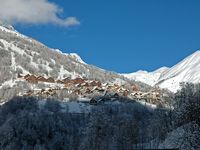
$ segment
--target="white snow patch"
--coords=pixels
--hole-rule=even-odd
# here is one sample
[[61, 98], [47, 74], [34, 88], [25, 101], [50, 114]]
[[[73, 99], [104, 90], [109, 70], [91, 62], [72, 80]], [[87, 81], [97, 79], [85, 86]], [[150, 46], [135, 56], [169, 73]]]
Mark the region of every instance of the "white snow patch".
[[77, 53], [70, 53], [68, 56], [79, 62], [83, 64], [86, 64]]
[[55, 66], [56, 62], [55, 60], [51, 58], [52, 59], [50, 59], [53, 64], [54, 64]]
[[145, 102], [146, 101], [136, 101], [143, 105], [150, 108], [155, 109], [157, 108], [157, 105]]
[[169, 69], [170, 68], [164, 67], [161, 68], [152, 72], [143, 71], [141, 70], [134, 73], [126, 74], [120, 74], [132, 80], [139, 81], [147, 84], [151, 86], [154, 86], [158, 81], [161, 75]]
[[33, 40], [26, 36], [21, 34], [17, 31], [13, 29], [11, 30], [7, 28], [0, 25], [0, 31], [4, 31], [5, 32], [10, 33], [16, 36], [27, 40], [31, 42], [33, 41]]
[[15, 84], [15, 80], [11, 79], [12, 80], [5, 81], [0, 87], [0, 89], [5, 86], [13, 87], [16, 83]]
[[77, 113], [89, 113], [91, 109], [91, 106], [89, 105], [84, 104], [84, 103], [72, 101], [73, 102], [61, 102], [60, 105], [62, 108], [62, 112]]
[[113, 84], [124, 85], [125, 83], [125, 81], [119, 78], [117, 78], [112, 82]]
[[4, 45], [6, 50], [9, 50], [10, 47], [11, 49], [12, 50], [22, 55], [24, 54], [27, 55], [24, 51], [24, 50], [21, 49], [16, 46], [12, 43], [8, 43], [6, 40], [2, 39], [0, 39], [0, 40]]

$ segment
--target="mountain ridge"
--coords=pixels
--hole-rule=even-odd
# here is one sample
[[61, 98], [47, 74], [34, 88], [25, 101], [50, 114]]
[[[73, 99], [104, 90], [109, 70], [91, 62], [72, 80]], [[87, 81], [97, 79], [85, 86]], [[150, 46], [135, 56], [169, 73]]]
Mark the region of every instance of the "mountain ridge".
[[[184, 82], [199, 83], [200, 81], [200, 72], [198, 68], [200, 68], [200, 50], [198, 50], [196, 51], [175, 65], [170, 68], [162, 67], [152, 72], [143, 71], [141, 75], [141, 72], [137, 72], [129, 74], [121, 74], [130, 79], [134, 79], [137, 81], [141, 81], [152, 86], [159, 86], [160, 88], [164, 88], [169, 90], [173, 92], [175, 92], [180, 89], [179, 83]], [[151, 75], [156, 75], [156, 74], [159, 69], [161, 69], [161, 71], [157, 76], [152, 79]], [[143, 76], [143, 78], [140, 77]], [[154, 82], [151, 81], [153, 80]]]
[[51, 77], [57, 80], [61, 80], [69, 78], [71, 79], [80, 78], [85, 78], [91, 80], [99, 81], [103, 83], [107, 83], [118, 84], [131, 87], [132, 85], [136, 84], [140, 89], [144, 91], [151, 88], [151, 87], [143, 83], [130, 80], [119, 74], [114, 72], [108, 71], [86, 63], [81, 58], [78, 54], [74, 53], [64, 53], [57, 49], [49, 48], [43, 44], [37, 41], [18, 32], [12, 28], [10, 29], [0, 25], [0, 65], [1, 63], [0, 72], [0, 100], [6, 97], [10, 98], [20, 92], [23, 93], [25, 88], [27, 90], [36, 87], [27, 83], [23, 82], [17, 78], [17, 74], [28, 74], [37, 76], [41, 76], [47, 78]]

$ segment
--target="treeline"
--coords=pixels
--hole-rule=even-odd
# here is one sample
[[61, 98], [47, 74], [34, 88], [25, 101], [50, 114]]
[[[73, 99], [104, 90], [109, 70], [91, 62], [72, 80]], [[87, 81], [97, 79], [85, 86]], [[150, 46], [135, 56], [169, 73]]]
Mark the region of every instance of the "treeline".
[[[113, 102], [108, 102], [97, 105], [91, 105], [87, 103], [81, 103], [86, 106], [82, 108], [85, 109], [91, 108], [83, 112], [70, 112], [69, 109], [77, 109], [74, 104], [78, 104], [81, 102], [73, 102], [73, 105], [52, 99], [42, 100], [31, 97], [18, 97], [14, 98], [0, 107], [0, 149], [5, 150], [19, 149], [42, 150], [66, 150], [70, 149], [77, 150], [91, 150], [95, 149], [102, 150], [124, 150], [128, 149], [163, 148], [179, 148], [182, 150], [193, 150], [200, 149], [200, 85], [186, 84], [182, 84], [182, 90], [178, 91], [174, 96], [173, 99], [172, 109], [157, 109], [149, 107], [133, 101], [127, 101], [121, 102], [117, 101]], [[66, 106], [62, 107], [64, 103]]]
[[[86, 105], [92, 109], [87, 113], [73, 113], [69, 112], [70, 108], [66, 107], [64, 112], [61, 102], [52, 99], [46, 100], [39, 100], [35, 98], [27, 97], [16, 97], [0, 107], [0, 149], [11, 150], [13, 149], [18, 150], [24, 149], [37, 150], [60, 150], [64, 149], [84, 150], [97, 149], [101, 150], [108, 149], [112, 150], [118, 149], [122, 150], [128, 149], [132, 149], [135, 144], [148, 142], [156, 137], [158, 132], [155, 133], [156, 129], [151, 129], [149, 124], [156, 123], [152, 120], [157, 120], [157, 111], [142, 105], [136, 102], [110, 102], [95, 106], [86, 103]], [[156, 128], [160, 127], [164, 125], [157, 121], [157, 122]], [[164, 111], [163, 113], [159, 113], [160, 117], [165, 118]], [[70, 105], [67, 107], [75, 107]]]
[[168, 129], [168, 132], [166, 132], [166, 136], [164, 140], [160, 145], [159, 147], [162, 148], [178, 148], [182, 150], [195, 150], [200, 149], [200, 84], [182, 83], [179, 85], [181, 86], [181, 90], [180, 90], [174, 95], [172, 103], [173, 110], [170, 110], [170, 113], [168, 113], [168, 117], [170, 121], [170, 125]]

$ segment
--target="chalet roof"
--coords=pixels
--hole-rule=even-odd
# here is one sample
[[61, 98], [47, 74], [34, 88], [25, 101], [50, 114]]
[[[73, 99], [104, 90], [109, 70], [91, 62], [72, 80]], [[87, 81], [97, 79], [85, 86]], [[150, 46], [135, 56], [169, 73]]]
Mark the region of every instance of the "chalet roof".
[[47, 79], [46, 78], [42, 76], [38, 76], [37, 79], [39, 81], [46, 81]]
[[18, 78], [22, 78], [23, 76], [20, 74], [17, 75]]
[[115, 97], [119, 97], [119, 95], [120, 94], [116, 93], [112, 96]]
[[76, 78], [71, 81], [75, 84], [85, 83], [84, 82], [85, 80], [81, 78]]
[[26, 80], [31, 81], [37, 81], [37, 77], [33, 75], [31, 75], [27, 77]]
[[61, 81], [66, 82], [70, 81], [70, 78], [68, 77], [66, 78]]
[[90, 104], [97, 104], [98, 101], [94, 98], [93, 97], [90, 101]]
[[55, 82], [54, 78], [50, 77], [49, 78], [45, 80], [48, 82], [53, 82], [54, 83]]
[[58, 80], [55, 82], [63, 84], [64, 82], [60, 80]]
[[33, 83], [37, 83], [38, 81], [36, 76], [32, 75], [28, 77], [25, 79], [29, 82]]
[[29, 75], [31, 74], [28, 74], [24, 76], [25, 79], [31, 76]]

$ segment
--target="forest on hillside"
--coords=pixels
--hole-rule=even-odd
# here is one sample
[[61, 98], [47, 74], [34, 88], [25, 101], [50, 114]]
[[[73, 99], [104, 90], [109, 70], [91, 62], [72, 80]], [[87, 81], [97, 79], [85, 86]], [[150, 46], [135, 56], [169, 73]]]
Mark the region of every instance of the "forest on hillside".
[[[0, 107], [0, 149], [5, 150], [28, 150], [26, 149], [35, 150], [92, 150], [96, 149], [101, 150], [111, 150], [144, 149], [174, 148], [178, 148], [182, 150], [195, 150], [200, 149], [200, 84], [195, 84], [182, 83], [181, 85], [182, 89], [172, 96], [171, 108], [153, 108], [141, 104], [135, 101], [113, 102], [108, 102], [93, 106], [87, 103], [83, 104], [86, 107], [91, 109], [83, 112], [70, 112], [70, 106], [63, 107], [63, 102], [53, 99], [42, 100], [32, 97], [15, 97]], [[81, 103], [77, 101], [76, 103]]]

